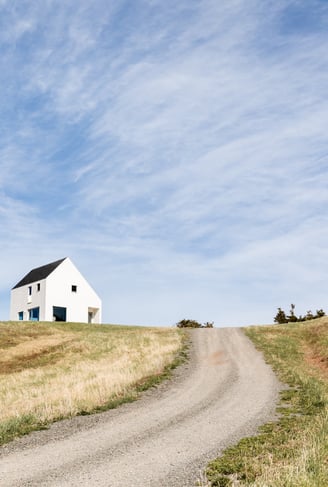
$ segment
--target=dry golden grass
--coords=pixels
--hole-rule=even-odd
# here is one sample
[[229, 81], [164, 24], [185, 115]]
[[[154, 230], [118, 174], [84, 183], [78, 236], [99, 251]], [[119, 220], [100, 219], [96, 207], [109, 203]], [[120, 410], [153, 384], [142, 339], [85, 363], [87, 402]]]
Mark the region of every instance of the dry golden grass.
[[155, 328], [112, 326], [105, 325], [91, 326], [78, 324], [24, 323], [0, 323], [0, 443], [6, 441], [12, 437], [13, 424], [19, 425], [24, 417], [33, 424], [46, 424], [57, 419], [106, 408], [134, 393], [136, 386], [151, 377], [158, 376], [176, 359], [183, 346], [183, 334], [174, 328]]

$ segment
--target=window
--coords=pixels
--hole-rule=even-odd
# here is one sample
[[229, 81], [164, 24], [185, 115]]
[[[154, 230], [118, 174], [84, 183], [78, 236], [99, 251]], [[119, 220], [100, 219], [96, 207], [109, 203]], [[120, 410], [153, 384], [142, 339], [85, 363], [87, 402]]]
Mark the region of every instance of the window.
[[24, 313], [25, 312], [22, 311], [18, 312], [18, 320], [20, 320], [20, 321], [24, 319]]
[[77, 285], [72, 285], [71, 287], [71, 291], [76, 293], [77, 291]]
[[40, 283], [38, 283], [37, 286], [37, 290], [39, 293], [40, 289]]
[[39, 307], [37, 307], [29, 310], [29, 320], [32, 321], [39, 321]]
[[32, 286], [28, 286], [28, 295], [31, 296], [32, 294]]

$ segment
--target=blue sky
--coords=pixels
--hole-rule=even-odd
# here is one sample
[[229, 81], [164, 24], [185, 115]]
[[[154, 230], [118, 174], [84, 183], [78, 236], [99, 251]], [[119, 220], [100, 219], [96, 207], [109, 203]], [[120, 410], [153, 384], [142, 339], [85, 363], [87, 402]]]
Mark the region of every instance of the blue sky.
[[287, 309], [292, 301], [298, 313], [327, 307], [328, 243], [327, 216], [328, 188], [328, 1], [311, 0], [179, 0], [111, 0], [64, 0], [0, 0], [0, 242], [2, 258], [0, 280], [0, 318], [8, 320], [10, 288], [30, 269], [68, 255], [102, 297], [104, 322], [170, 326], [184, 317], [215, 322], [216, 326], [272, 322], [277, 306]]

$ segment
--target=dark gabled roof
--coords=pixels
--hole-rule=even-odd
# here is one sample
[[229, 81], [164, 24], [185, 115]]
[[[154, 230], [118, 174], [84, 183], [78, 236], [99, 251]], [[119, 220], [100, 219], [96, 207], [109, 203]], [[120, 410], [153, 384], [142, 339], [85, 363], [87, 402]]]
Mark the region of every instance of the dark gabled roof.
[[67, 257], [64, 258], [56, 261], [40, 267], [33, 269], [27, 274], [26, 274], [24, 278], [17, 283], [13, 288], [14, 289], [33, 283], [37, 281], [40, 281], [44, 279], [50, 275], [66, 258]]

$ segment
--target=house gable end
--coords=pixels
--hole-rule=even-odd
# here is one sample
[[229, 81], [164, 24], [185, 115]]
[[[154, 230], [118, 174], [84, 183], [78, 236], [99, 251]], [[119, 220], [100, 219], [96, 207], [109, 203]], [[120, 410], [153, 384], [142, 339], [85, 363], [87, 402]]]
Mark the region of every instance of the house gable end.
[[72, 286], [77, 286], [76, 292], [73, 294], [79, 294], [82, 287], [90, 296], [92, 295], [95, 299], [100, 300], [99, 296], [87, 280], [79, 270], [70, 259], [71, 258], [66, 258], [64, 264], [57, 269], [50, 275], [48, 280], [48, 284], [54, 284], [57, 286], [62, 286], [63, 282], [67, 287], [67, 289], [71, 294], [72, 290]]

